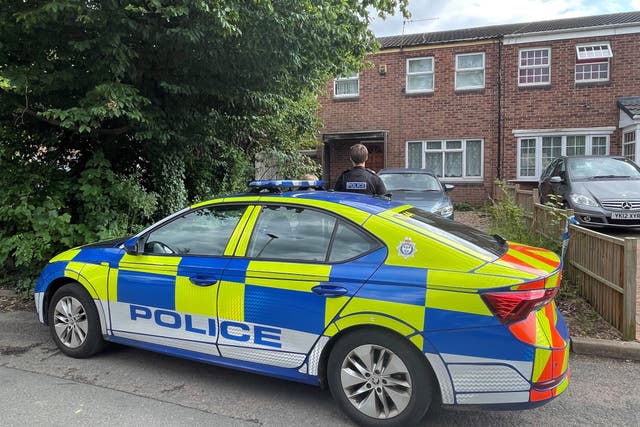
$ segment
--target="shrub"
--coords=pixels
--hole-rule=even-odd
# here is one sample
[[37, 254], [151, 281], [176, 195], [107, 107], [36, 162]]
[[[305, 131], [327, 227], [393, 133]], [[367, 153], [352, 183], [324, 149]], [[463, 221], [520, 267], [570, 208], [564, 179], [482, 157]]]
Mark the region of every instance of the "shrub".
[[156, 195], [147, 192], [139, 185], [137, 175], [126, 177], [111, 171], [109, 163], [100, 152], [95, 153], [78, 177], [73, 177], [70, 172], [58, 164], [35, 158], [24, 158], [18, 154], [4, 151], [0, 153], [0, 165], [4, 172], [0, 178], [0, 186], [4, 189], [0, 194], [0, 265], [4, 271], [1, 284], [12, 287], [24, 295], [32, 291], [36, 276], [49, 259], [56, 253], [67, 248], [95, 241], [126, 235], [137, 231], [149, 222], [156, 207]]
[[499, 234], [507, 240], [517, 242], [528, 245], [547, 248], [557, 253], [561, 251], [562, 242], [554, 240], [532, 230], [523, 210], [516, 202], [512, 194], [508, 191], [504, 182], [499, 182], [500, 196], [498, 200], [492, 200], [492, 204], [487, 209], [492, 221], [491, 233]]

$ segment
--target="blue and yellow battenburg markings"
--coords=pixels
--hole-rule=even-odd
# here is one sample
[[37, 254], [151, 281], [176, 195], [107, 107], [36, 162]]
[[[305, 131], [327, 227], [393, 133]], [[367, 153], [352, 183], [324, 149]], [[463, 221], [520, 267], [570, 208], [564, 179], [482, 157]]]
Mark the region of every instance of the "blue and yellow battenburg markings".
[[[190, 342], [219, 346], [221, 354], [239, 348], [233, 357], [246, 357], [243, 366], [278, 364], [277, 358], [290, 360], [288, 368], [297, 368], [305, 361], [320, 336], [331, 337], [354, 326], [371, 325], [390, 329], [406, 337], [430, 358], [440, 384], [449, 383], [452, 390], [443, 392], [445, 403], [489, 403], [501, 395], [475, 397], [461, 386], [467, 365], [490, 376], [498, 372], [508, 377], [524, 379], [528, 386], [514, 395], [519, 402], [548, 399], [562, 392], [567, 384], [566, 379], [550, 390], [533, 390], [531, 384], [541, 384], [567, 374], [568, 347], [566, 326], [553, 303], [533, 313], [525, 320], [507, 328], [493, 315], [481, 298], [481, 291], [551, 288], [559, 285], [561, 264], [557, 256], [548, 251], [512, 243], [506, 255], [498, 259], [487, 253], [472, 250], [445, 236], [413, 225], [402, 217], [407, 207], [376, 198], [362, 202], [366, 196], [318, 192], [296, 192], [289, 197], [275, 194], [245, 195], [196, 204], [192, 208], [218, 203], [257, 203], [248, 207], [233, 233], [222, 258], [129, 255], [116, 248], [75, 248], [52, 259], [39, 280], [36, 292], [44, 292], [49, 282], [60, 276], [78, 281], [86, 287], [94, 299], [109, 303], [111, 333], [117, 334], [120, 327], [139, 333], [138, 340], [153, 334], [183, 340], [181, 348], [189, 348]], [[351, 262], [339, 264], [278, 262], [244, 259], [252, 229], [260, 213], [259, 203], [285, 203], [324, 208], [351, 219], [385, 241], [387, 246]], [[345, 288], [344, 295], [329, 298], [315, 294], [313, 288], [328, 284]], [[217, 282], [211, 286], [195, 286], [190, 279], [201, 274]], [[282, 181], [281, 186], [300, 186], [294, 181]], [[510, 375], [500, 371], [501, 367], [512, 366]], [[402, 242], [412, 247], [402, 252]], [[277, 375], [293, 377], [282, 370]]]

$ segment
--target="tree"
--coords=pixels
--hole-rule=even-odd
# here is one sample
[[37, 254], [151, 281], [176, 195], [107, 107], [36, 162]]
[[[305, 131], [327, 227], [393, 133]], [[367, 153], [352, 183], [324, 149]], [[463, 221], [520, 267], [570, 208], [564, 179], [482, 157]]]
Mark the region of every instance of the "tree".
[[[96, 230], [95, 223], [81, 223], [91, 217], [79, 193], [88, 170], [100, 170], [95, 197], [115, 212], [128, 212], [129, 208], [103, 187], [128, 177], [137, 219], [111, 228], [115, 231], [126, 230], [195, 201], [237, 188], [250, 175], [254, 153], [271, 148], [287, 152], [297, 149], [302, 141], [314, 140], [318, 122], [314, 105], [316, 92], [329, 77], [360, 67], [363, 56], [377, 47], [375, 39], [367, 29], [369, 8], [384, 16], [399, 8], [406, 14], [407, 0], [23, 0], [0, 0], [0, 167], [20, 172], [0, 183], [9, 188], [25, 190], [23, 175], [40, 178], [41, 186], [26, 203], [31, 210], [44, 206], [50, 187], [56, 182], [56, 202], [52, 208], [67, 226], [35, 260], [40, 261], [64, 242], [80, 243], [109, 233], [77, 233], [80, 225]], [[19, 230], [32, 232], [34, 226], [16, 218], [15, 212], [0, 212], [0, 241], [12, 236]], [[0, 262], [16, 255], [18, 244], [0, 245]]]

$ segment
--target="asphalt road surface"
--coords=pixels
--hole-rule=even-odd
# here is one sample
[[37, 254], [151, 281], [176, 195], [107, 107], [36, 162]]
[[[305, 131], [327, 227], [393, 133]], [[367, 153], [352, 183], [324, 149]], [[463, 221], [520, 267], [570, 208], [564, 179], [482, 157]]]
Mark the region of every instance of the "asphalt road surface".
[[[38, 323], [33, 312], [0, 312], [0, 426], [47, 425], [194, 426], [345, 426], [352, 425], [341, 413], [327, 392], [318, 388], [193, 362], [111, 344], [105, 352], [90, 359], [79, 360], [66, 357], [59, 352], [49, 337], [47, 328]], [[432, 426], [596, 426], [640, 426], [640, 363], [571, 355], [572, 383], [562, 396], [541, 408], [525, 411], [495, 411], [438, 409], [431, 412], [422, 424]]]

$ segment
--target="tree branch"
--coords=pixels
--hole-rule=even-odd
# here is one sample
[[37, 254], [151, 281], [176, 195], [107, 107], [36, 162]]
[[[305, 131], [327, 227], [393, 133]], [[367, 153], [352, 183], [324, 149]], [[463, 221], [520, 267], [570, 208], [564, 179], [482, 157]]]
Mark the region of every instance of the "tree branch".
[[[38, 120], [54, 126], [59, 127], [66, 130], [70, 130], [79, 134], [83, 135], [79, 130], [79, 127], [75, 126], [69, 127], [63, 127], [61, 122], [57, 120], [49, 119], [41, 116], [36, 112], [32, 110], [28, 109], [23, 109], [22, 114], [34, 118]], [[117, 128], [112, 128], [106, 129], [104, 128], [91, 130], [90, 132], [84, 135], [89, 136], [94, 135], [122, 135], [135, 128], [130, 124], [124, 126]]]

